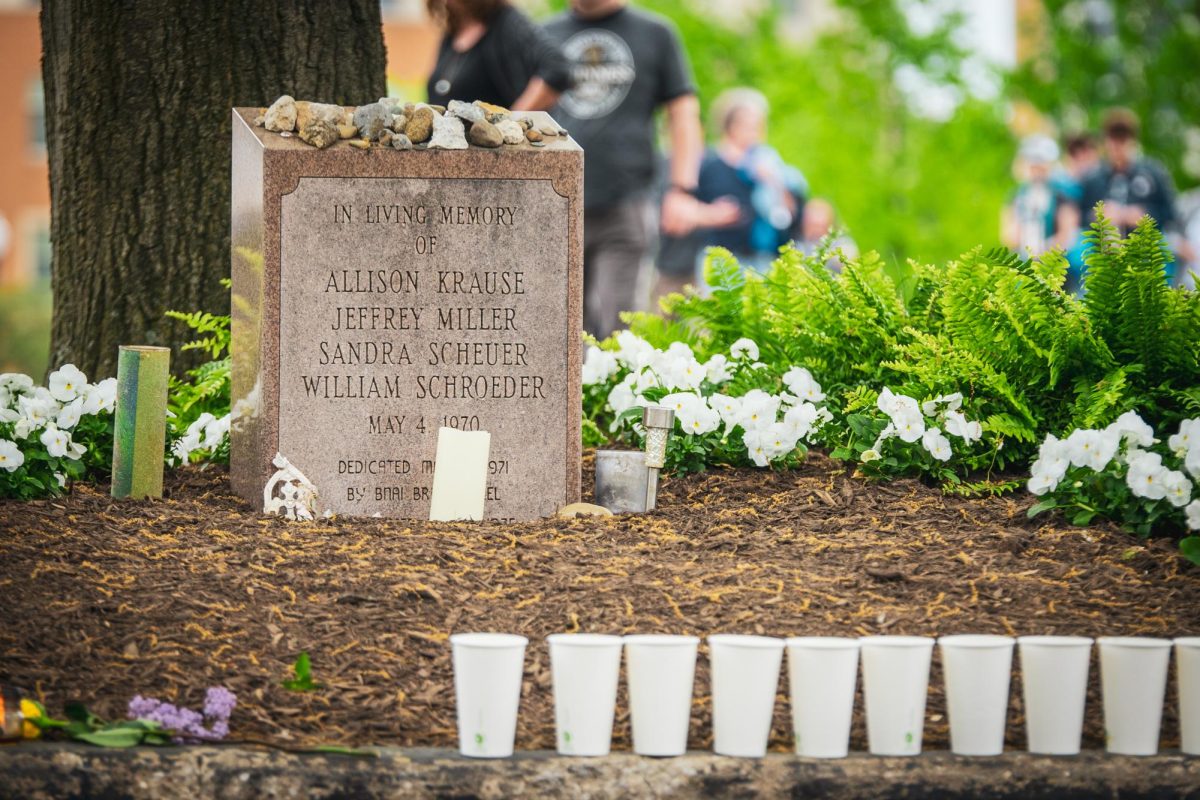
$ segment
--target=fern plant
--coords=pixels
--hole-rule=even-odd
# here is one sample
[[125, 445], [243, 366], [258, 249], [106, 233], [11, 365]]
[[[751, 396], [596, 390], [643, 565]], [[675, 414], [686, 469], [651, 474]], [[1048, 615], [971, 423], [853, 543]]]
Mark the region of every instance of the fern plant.
[[[168, 311], [166, 316], [183, 322], [198, 336], [181, 347], [185, 350], [197, 350], [206, 353], [210, 359], [187, 371], [182, 379], [171, 376], [169, 385], [168, 406], [173, 416], [170, 427], [168, 453], [185, 430], [203, 414], [208, 413], [215, 417], [223, 417], [229, 413], [231, 401], [231, 362], [229, 353], [231, 338], [231, 316], [201, 312]], [[224, 451], [217, 454], [216, 460], [227, 460], [228, 454]], [[221, 284], [229, 289], [229, 282], [225, 279]]]

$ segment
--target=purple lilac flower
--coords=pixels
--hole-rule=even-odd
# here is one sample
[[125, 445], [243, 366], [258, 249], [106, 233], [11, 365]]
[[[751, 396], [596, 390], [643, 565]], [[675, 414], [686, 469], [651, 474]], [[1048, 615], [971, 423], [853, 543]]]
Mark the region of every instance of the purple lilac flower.
[[[177, 734], [174, 738], [175, 743], [192, 743], [200, 741], [215, 741], [225, 738], [229, 731], [228, 720], [236, 704], [236, 695], [223, 687], [210, 687], [206, 694], [203, 714], [194, 710], [173, 705], [157, 699], [137, 695], [131, 699], [128, 706], [127, 715], [130, 719], [142, 719], [155, 722]], [[203, 726], [207, 719], [210, 727]]]
[[207, 690], [203, 708], [204, 716], [213, 722], [228, 721], [237, 703], [237, 699], [234, 693], [223, 687], [211, 687]]

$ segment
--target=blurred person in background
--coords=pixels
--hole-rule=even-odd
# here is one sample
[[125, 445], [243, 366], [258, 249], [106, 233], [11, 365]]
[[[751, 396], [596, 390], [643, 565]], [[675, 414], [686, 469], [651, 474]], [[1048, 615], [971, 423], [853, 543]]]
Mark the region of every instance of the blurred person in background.
[[1086, 210], [1084, 203], [1084, 185], [1091, 175], [1099, 166], [1101, 158], [1095, 135], [1088, 130], [1066, 135], [1064, 142], [1065, 158], [1060, 175], [1056, 176], [1064, 191], [1079, 209], [1081, 217], [1074, 242], [1067, 248], [1066, 253], [1070, 266], [1068, 278], [1069, 288], [1077, 293], [1082, 293], [1084, 268], [1083, 260], [1086, 249], [1082, 219]]
[[1100, 165], [1101, 157], [1095, 135], [1089, 131], [1082, 131], [1067, 135], [1064, 140], [1065, 159], [1064, 168], [1065, 178], [1074, 185], [1077, 197], [1081, 203], [1083, 185], [1092, 172]]
[[441, 24], [445, 32], [438, 49], [437, 60], [427, 84], [429, 103], [445, 106], [450, 100], [469, 102], [479, 100], [515, 110], [548, 110], [568, 86], [569, 74], [565, 58], [541, 29], [506, 0], [426, 0], [429, 14]]
[[[1169, 173], [1159, 162], [1142, 154], [1139, 143], [1140, 124], [1136, 115], [1126, 108], [1112, 108], [1105, 113], [1102, 124], [1105, 158], [1084, 184], [1084, 207], [1090, 221], [1094, 218], [1096, 202], [1104, 202], [1104, 215], [1125, 235], [1129, 233], [1143, 216], [1150, 216], [1176, 253], [1182, 256], [1185, 263], [1192, 259], [1192, 249], [1179, 230], [1179, 221], [1175, 205], [1175, 189]], [[1174, 261], [1166, 267], [1168, 283], [1174, 278], [1175, 266]]]
[[736, 206], [738, 213], [723, 223], [707, 226], [703, 244], [727, 248], [747, 267], [764, 273], [777, 255], [779, 248], [789, 240], [803, 209], [807, 184], [798, 170], [785, 164], [777, 152], [765, 143], [769, 107], [766, 98], [755, 89], [735, 88], [724, 91], [715, 101], [712, 114], [719, 137], [715, 146], [707, 152], [700, 167], [697, 197], [702, 201]]
[[[1019, 183], [1002, 216], [1001, 237], [1004, 245], [1026, 257], [1035, 257], [1055, 247], [1065, 253], [1075, 246], [1078, 240], [1081, 215], [1078, 203], [1060, 181], [1053, 177], [1059, 154], [1058, 146], [1050, 137], [1037, 134], [1023, 139], [1013, 166]], [[1078, 292], [1081, 278], [1077, 270], [1068, 273], [1067, 291]]]
[[571, 0], [571, 9], [547, 22], [544, 29], [566, 55], [570, 69], [570, 86], [552, 113], [585, 150], [584, 191], [584, 328], [593, 335], [603, 339], [620, 327], [620, 312], [639, 308], [638, 281], [658, 238], [654, 198], [656, 163], [655, 111], [665, 109], [670, 154], [667, 187], [659, 206], [662, 233], [682, 238], [700, 226], [723, 223], [737, 209], [701, 204], [696, 197], [698, 169], [703, 146], [698, 101], [690, 69], [678, 32], [666, 18], [632, 7], [624, 0]]
[[828, 236], [827, 248], [830, 253], [825, 263], [826, 267], [833, 272], [841, 272], [842, 263], [838, 255], [832, 251], [838, 250], [847, 258], [857, 258], [858, 249], [854, 240], [847, 235], [836, 233], [837, 218], [834, 206], [827, 200], [819, 197], [810, 199], [804, 206], [799, 234], [794, 245], [807, 256], [814, 256], [821, 250]]

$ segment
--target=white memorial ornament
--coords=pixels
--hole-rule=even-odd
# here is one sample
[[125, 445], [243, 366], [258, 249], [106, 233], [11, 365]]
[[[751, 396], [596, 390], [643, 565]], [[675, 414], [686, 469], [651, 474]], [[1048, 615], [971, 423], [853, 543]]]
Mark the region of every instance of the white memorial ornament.
[[293, 465], [281, 453], [277, 453], [272, 462], [278, 469], [268, 480], [263, 489], [263, 510], [265, 514], [281, 515], [293, 521], [314, 519], [317, 497], [318, 493], [316, 487]]

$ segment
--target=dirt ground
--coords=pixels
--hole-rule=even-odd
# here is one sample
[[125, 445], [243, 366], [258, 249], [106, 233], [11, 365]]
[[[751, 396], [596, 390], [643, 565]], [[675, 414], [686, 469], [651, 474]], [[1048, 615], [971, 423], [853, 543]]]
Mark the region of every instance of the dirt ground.
[[[560, 631], [800, 634], [942, 634], [946, 633], [1200, 635], [1200, 571], [1180, 558], [1172, 542], [1144, 542], [1110, 527], [1073, 528], [1060, 519], [1027, 521], [1028, 494], [966, 501], [911, 480], [869, 485], [815, 453], [804, 468], [786, 473], [729, 469], [665, 482], [657, 513], [600, 520], [548, 520], [520, 525], [420, 523], [350, 518], [299, 524], [263, 517], [231, 494], [225, 471], [191, 468], [168, 475], [167, 497], [161, 502], [114, 502], [104, 486], [79, 486], [65, 500], [0, 504], [0, 680], [31, 690], [55, 713], [66, 700], [82, 700], [103, 716], [121, 716], [130, 696], [140, 693], [198, 705], [208, 685], [226, 685], [240, 697], [231, 736], [286, 742], [448, 746], [456, 744], [449, 633], [472, 630], [516, 631], [530, 637], [517, 748], [554, 748], [553, 715], [546, 635]], [[691, 746], [711, 747], [708, 667], [703, 646], [697, 670]], [[924, 735], [927, 747], [946, 747], [948, 731], [936, 654]], [[299, 651], [309, 651], [320, 691], [299, 695], [279, 686]], [[1093, 668], [1085, 743], [1103, 745], [1097, 675]], [[1024, 746], [1019, 671], [1014, 678], [1008, 735], [1011, 746]], [[771, 744], [785, 750], [791, 733], [782, 679]], [[1163, 746], [1176, 746], [1177, 728], [1173, 677], [1164, 714]], [[614, 746], [628, 748], [629, 728], [622, 682]], [[860, 687], [851, 747], [865, 748]], [[590, 493], [590, 457], [583, 482]]]

